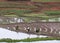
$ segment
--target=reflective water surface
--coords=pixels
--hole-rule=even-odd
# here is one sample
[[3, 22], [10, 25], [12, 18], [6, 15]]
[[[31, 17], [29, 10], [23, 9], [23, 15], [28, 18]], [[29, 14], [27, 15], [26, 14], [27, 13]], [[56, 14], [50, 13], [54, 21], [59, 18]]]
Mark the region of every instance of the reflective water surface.
[[29, 42], [0, 42], [1, 43], [60, 43], [60, 40], [53, 40], [51, 41], [41, 41]]

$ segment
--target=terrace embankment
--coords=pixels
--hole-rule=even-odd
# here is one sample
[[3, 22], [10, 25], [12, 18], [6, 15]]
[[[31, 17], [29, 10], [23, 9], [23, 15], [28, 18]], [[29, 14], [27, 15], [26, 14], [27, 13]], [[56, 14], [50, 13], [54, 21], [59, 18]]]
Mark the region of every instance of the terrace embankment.
[[28, 10], [32, 10], [34, 12], [38, 12], [48, 10], [60, 10], [60, 2], [10, 2], [6, 1], [8, 2], [0, 2], [0, 10], [2, 10], [11, 9], [9, 10], [16, 9], [16, 10], [19, 9], [20, 10], [21, 9]]

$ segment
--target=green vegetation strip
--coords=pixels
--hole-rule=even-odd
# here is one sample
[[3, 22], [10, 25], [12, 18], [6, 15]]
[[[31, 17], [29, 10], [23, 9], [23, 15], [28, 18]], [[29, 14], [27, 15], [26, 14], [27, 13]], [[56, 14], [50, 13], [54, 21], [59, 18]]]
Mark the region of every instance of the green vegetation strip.
[[27, 15], [27, 13], [31, 13], [33, 11], [29, 10], [0, 10], [0, 15], [18, 15], [18, 16], [22, 15], [26, 13]]
[[56, 38], [48, 37], [50, 38], [47, 37], [45, 38], [30, 38], [18, 40], [14, 39], [16, 40], [8, 39], [10, 38], [4, 39], [0, 39], [0, 42], [28, 42], [39, 41], [50, 40], [60, 40], [60, 38]]
[[21, 17], [26, 17], [25, 20], [26, 21], [28, 21], [35, 18], [39, 18], [39, 20], [46, 20], [56, 18], [60, 17], [59, 14], [60, 16], [60, 11], [45, 11], [42, 13], [38, 13], [36, 14], [35, 12], [34, 14], [32, 10], [17, 10], [11, 9], [13, 10], [7, 9], [9, 10], [0, 10], [0, 15], [9, 16], [13, 16], [18, 17], [16, 16]]
[[60, 15], [60, 11], [45, 11], [44, 13], [49, 16], [51, 16]]

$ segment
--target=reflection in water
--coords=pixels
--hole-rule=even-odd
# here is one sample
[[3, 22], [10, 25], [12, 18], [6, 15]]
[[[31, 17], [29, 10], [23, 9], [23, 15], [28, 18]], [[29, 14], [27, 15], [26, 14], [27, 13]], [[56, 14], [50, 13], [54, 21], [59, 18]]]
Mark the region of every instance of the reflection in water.
[[0, 42], [3, 43], [60, 43], [60, 40], [53, 40], [51, 41], [42, 41], [30, 42]]

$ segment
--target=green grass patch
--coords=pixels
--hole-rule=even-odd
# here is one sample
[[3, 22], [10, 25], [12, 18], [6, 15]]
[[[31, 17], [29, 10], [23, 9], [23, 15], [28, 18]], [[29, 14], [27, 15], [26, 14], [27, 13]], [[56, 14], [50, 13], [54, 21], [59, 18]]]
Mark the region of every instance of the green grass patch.
[[60, 15], [60, 11], [44, 11], [46, 12], [43, 12], [49, 16], [51, 16]]
[[29, 10], [0, 10], [0, 15], [22, 15], [26, 13], [31, 13], [33, 11]]
[[60, 40], [60, 38], [56, 38], [50, 37], [46, 37], [44, 38], [30, 38], [18, 40], [19, 39], [8, 39], [10, 38], [4, 39], [0, 39], [0, 42], [30, 42], [37, 41], [41, 41], [52, 40]]

